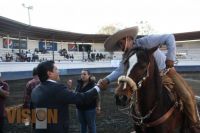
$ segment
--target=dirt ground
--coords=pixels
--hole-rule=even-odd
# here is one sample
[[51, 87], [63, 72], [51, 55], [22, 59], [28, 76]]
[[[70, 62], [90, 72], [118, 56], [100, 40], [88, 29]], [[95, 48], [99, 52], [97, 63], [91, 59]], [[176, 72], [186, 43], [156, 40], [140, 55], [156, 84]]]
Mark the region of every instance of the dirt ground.
[[[129, 133], [134, 130], [133, 129], [133, 123], [131, 118], [127, 115], [121, 113], [117, 108], [115, 104], [113, 89], [108, 90], [101, 93], [102, 98], [101, 103], [102, 101], [102, 110], [101, 114], [97, 115], [97, 121], [96, 119], [97, 125], [97, 132], [100, 133]], [[11, 91], [11, 95], [9, 99], [7, 101], [6, 106], [11, 106], [19, 104], [21, 104], [23, 100], [23, 95], [24, 95], [23, 91], [25, 87], [25, 85], [28, 80], [27, 78], [26, 80], [10, 81], [8, 81]], [[194, 91], [197, 95], [200, 95], [200, 74], [198, 73], [194, 73], [192, 74], [188, 73], [186, 74], [182, 74], [183, 77], [188, 81], [189, 85], [191, 85]], [[10, 124], [10, 125], [6, 122], [4, 130], [5, 130], [5, 133], [29, 133], [31, 132], [31, 128], [29, 126], [27, 127], [22, 124]], [[71, 104], [70, 109], [70, 133], [76, 133], [80, 132], [79, 129], [78, 121], [76, 117], [76, 113], [75, 106]], [[61, 83], [65, 83], [67, 79], [71, 79], [75, 82], [79, 77], [79, 75], [71, 76], [62, 76], [61, 79]], [[95, 75], [97, 79], [102, 78], [107, 74], [100, 74], [96, 75], [95, 73]], [[75, 87], [76, 82], [72, 83]], [[113, 88], [114, 85], [111, 85], [110, 88]]]

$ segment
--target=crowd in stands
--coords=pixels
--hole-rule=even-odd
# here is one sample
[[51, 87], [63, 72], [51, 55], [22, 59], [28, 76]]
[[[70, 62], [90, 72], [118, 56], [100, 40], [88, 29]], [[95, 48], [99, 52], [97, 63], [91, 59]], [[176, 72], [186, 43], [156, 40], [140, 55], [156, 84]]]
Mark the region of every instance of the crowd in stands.
[[[83, 61], [99, 61], [106, 58], [106, 55], [101, 53], [95, 53], [97, 52], [93, 53], [94, 52], [90, 53], [92, 52], [87, 52], [88, 56], [86, 59], [84, 57]], [[60, 56], [64, 56], [67, 60], [69, 59], [70, 60], [74, 60], [74, 55], [73, 54], [69, 54], [67, 50], [66, 49], [63, 49], [59, 50], [59, 52]]]
[[[25, 49], [17, 50], [12, 50], [3, 52], [0, 53], [5, 53], [0, 55], [0, 62], [35, 62], [39, 62], [52, 59], [52, 52], [47, 50], [41, 51], [40, 52], [38, 48], [33, 49], [35, 50], [23, 50]], [[73, 62], [74, 60], [79, 61], [89, 61], [89, 62], [105, 60], [105, 59], [109, 59], [110, 61], [109, 55], [106, 55], [106, 53], [96, 52], [84, 52], [71, 51], [67, 51], [66, 49], [62, 49], [58, 51], [54, 51], [55, 56], [54, 59], [60, 61], [71, 61]]]
[[74, 55], [72, 54], [68, 54], [67, 50], [66, 49], [63, 49], [59, 50], [59, 52], [60, 56], [64, 56], [66, 59], [70, 59], [72, 62], [74, 59]]
[[49, 50], [44, 49], [38, 50], [40, 49], [36, 48], [35, 47], [34, 52], [38, 54], [40, 52], [42, 54], [50, 53], [47, 51]]
[[35, 52], [33, 53], [29, 50], [24, 52], [22, 49], [21, 52], [15, 54], [17, 55], [16, 61], [19, 62], [17, 61], [24, 62], [32, 62], [39, 61], [39, 57]]
[[91, 59], [93, 61], [97, 60], [98, 61], [99, 61], [106, 58], [106, 57], [105, 53], [104, 55], [101, 53], [91, 53], [89, 57], [89, 59]]

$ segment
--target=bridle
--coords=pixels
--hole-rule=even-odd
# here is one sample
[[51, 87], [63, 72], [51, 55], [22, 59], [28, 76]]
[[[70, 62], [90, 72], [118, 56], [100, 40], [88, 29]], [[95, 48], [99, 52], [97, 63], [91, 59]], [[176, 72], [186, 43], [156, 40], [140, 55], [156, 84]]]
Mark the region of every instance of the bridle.
[[139, 82], [137, 84], [138, 88], [141, 88], [142, 84], [149, 76], [149, 72], [150, 62], [149, 63], [147, 66], [147, 68], [144, 74], [142, 75], [146, 75], [142, 77], [140, 81], [139, 79]]
[[[148, 119], [156, 108], [157, 106], [157, 101], [155, 104], [152, 109], [148, 111], [148, 112], [145, 116], [141, 116], [141, 114], [139, 110], [140, 109], [135, 109], [136, 115], [131, 112], [132, 107], [138, 107], [139, 105], [138, 106], [138, 101], [137, 90], [141, 88], [143, 83], [149, 76], [149, 73], [150, 61], [149, 64], [148, 64], [146, 69], [143, 75], [145, 75], [137, 82], [136, 87], [137, 85], [137, 89], [132, 89], [133, 91], [132, 95], [130, 99], [131, 99], [129, 103], [128, 107], [126, 107], [122, 109], [118, 108], [118, 110], [124, 114], [126, 114], [132, 117], [138, 121], [134, 121], [135, 124], [141, 126], [139, 125], [144, 125], [143, 121], [146, 119]], [[127, 81], [125, 80], [122, 81], [121, 79], [125, 79], [126, 78], [130, 80], [130, 79], [135, 83], [128, 75], [124, 76], [120, 76], [118, 80], [118, 84], [120, 81], [125, 82]], [[125, 111], [128, 110], [128, 113], [123, 111]], [[130, 83], [129, 84], [130, 86]]]
[[[152, 122], [146, 123], [144, 123], [144, 120], [148, 119], [153, 113], [157, 107], [158, 106], [158, 102], [155, 102], [154, 106], [150, 109], [146, 115], [142, 116], [140, 110], [139, 112], [139, 107], [137, 90], [141, 88], [144, 82], [149, 76], [149, 73], [150, 61], [145, 71], [143, 75], [144, 75], [136, 84], [137, 88], [135, 89], [132, 88], [133, 92], [130, 99], [129, 105], [127, 107], [120, 109], [118, 106], [118, 110], [124, 114], [126, 114], [134, 118], [135, 119], [134, 124], [135, 124], [141, 127], [153, 127], [161, 124], [167, 120], [173, 113], [175, 109], [178, 105], [178, 103], [176, 100], [175, 103], [166, 113], [156, 120]], [[123, 76], [119, 77], [118, 82], [119, 83], [123, 77], [123, 81], [121, 82], [126, 82], [125, 78], [130, 80], [130, 79], [135, 83], [128, 75], [124, 76]], [[133, 108], [136, 114], [135, 115], [132, 111]], [[169, 70], [164, 73], [164, 74], [168, 74], [167, 73]]]

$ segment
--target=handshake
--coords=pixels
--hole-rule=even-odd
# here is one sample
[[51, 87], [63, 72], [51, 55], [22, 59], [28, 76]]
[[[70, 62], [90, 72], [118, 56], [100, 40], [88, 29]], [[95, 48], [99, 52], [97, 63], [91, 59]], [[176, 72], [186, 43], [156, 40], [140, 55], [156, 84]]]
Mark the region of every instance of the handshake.
[[97, 84], [98, 87], [102, 90], [106, 90], [107, 89], [109, 84], [109, 80], [104, 78], [105, 79], [100, 79]]
[[[97, 84], [97, 85], [100, 89], [101, 90], [106, 90], [107, 89], [109, 84], [109, 80], [105, 78], [104, 79], [100, 79]], [[67, 80], [66, 84], [67, 82], [67, 87], [70, 89], [74, 88], [72, 87], [73, 81], [70, 79], [68, 80]]]

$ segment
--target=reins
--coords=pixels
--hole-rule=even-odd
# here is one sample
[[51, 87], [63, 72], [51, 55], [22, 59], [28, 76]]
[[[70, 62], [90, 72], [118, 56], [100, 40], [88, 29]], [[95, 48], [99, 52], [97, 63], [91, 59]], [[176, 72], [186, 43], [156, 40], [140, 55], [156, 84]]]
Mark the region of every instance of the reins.
[[[163, 115], [159, 118], [151, 122], [145, 123], [144, 124], [144, 120], [148, 119], [152, 115], [154, 111], [157, 107], [158, 106], [158, 102], [155, 103], [151, 110], [149, 110], [147, 114], [143, 116], [141, 116], [141, 114], [138, 108], [134, 108], [137, 107], [138, 107], [137, 92], [137, 90], [135, 89], [133, 89], [133, 95], [132, 93], [130, 104], [126, 107], [122, 109], [117, 108], [119, 109], [118, 110], [124, 114], [126, 114], [134, 118], [137, 121], [134, 121], [135, 124], [142, 127], [154, 127], [159, 125], [165, 122], [173, 113], [178, 106], [178, 102], [176, 100], [173, 106]], [[149, 76], [149, 69], [150, 63], [149, 63], [147, 68], [145, 76], [137, 83], [137, 88], [141, 88], [142, 84]], [[166, 75], [169, 71], [171, 69], [166, 69], [163, 74]], [[137, 114], [133, 114], [132, 110], [131, 110], [133, 107], [136, 113]], [[124, 111], [128, 110], [128, 112], [124, 112]], [[129, 80], [131, 79], [132, 80], [130, 77]], [[123, 82], [125, 81], [124, 79]], [[119, 80], [118, 82], [120, 82]]]

